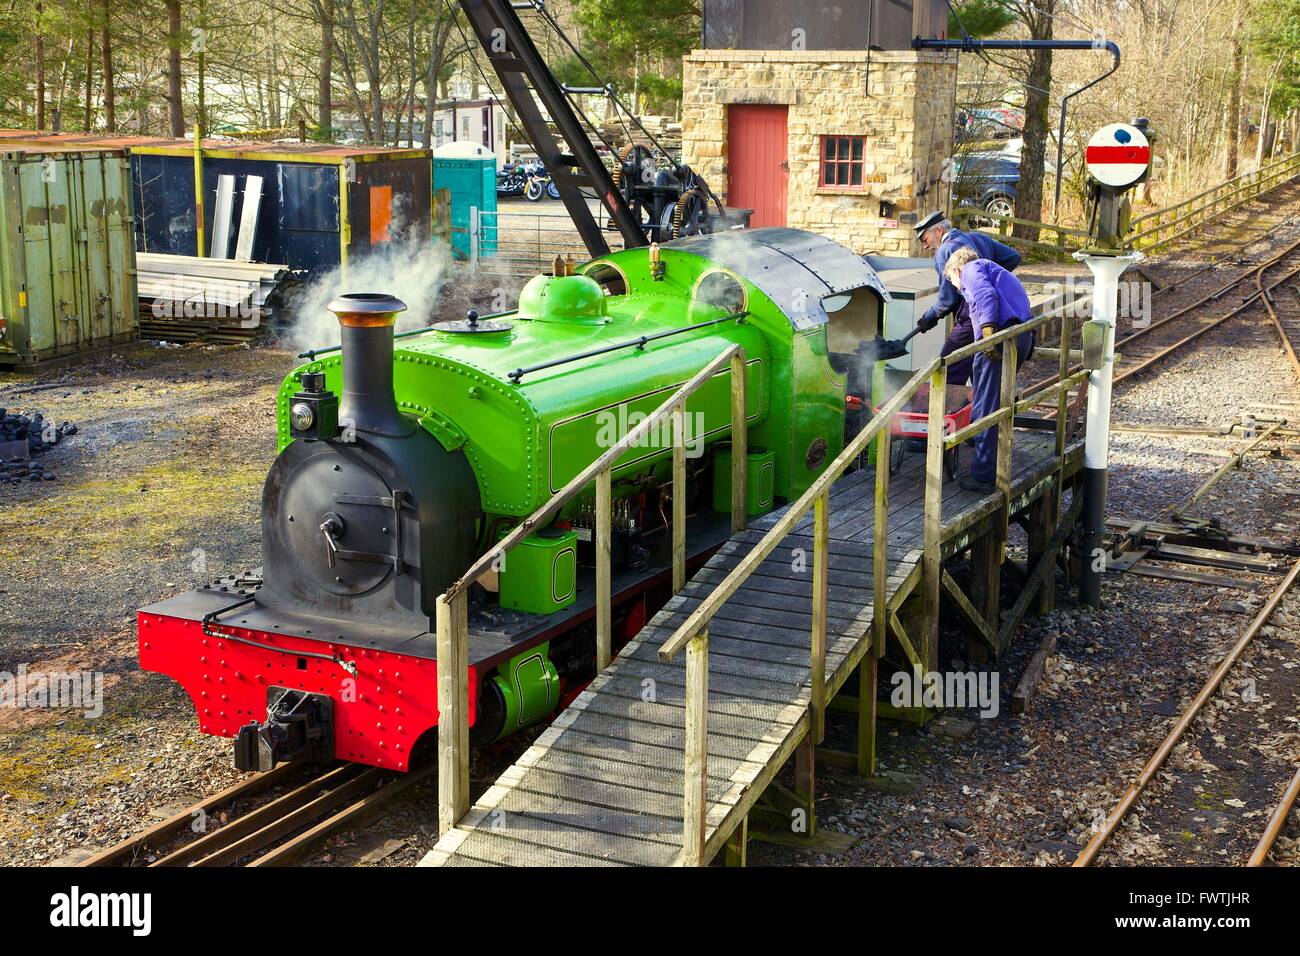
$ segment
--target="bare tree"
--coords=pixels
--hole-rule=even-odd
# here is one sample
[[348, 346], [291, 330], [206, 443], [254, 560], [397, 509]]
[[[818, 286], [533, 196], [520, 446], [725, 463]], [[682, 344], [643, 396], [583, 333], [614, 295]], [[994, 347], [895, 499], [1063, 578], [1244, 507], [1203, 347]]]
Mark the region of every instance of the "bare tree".
[[[1052, 51], [1048, 49], [1029, 50], [1025, 81], [1025, 115], [1019, 179], [1015, 209], [1017, 218], [1035, 221], [1042, 221], [1043, 177], [1049, 128], [1049, 108], [1052, 78]], [[1016, 0], [1013, 4], [1018, 18], [1027, 29], [1031, 40], [1052, 40], [1057, 0]], [[1016, 224], [1012, 233], [1020, 238], [1037, 240], [1038, 228]]]
[[[452, 32], [456, 27], [458, 11], [448, 0], [440, 0], [436, 16], [431, 21], [430, 44], [425, 73], [425, 119], [421, 142], [424, 149], [431, 146], [437, 108], [439, 79], [449, 59], [447, 46]], [[450, 56], [473, 54], [463, 42]]]
[[167, 90], [169, 131], [173, 138], [184, 138], [185, 128], [182, 97], [183, 91], [181, 68], [181, 9], [180, 0], [164, 0], [167, 16]]
[[45, 110], [46, 104], [46, 85], [44, 44], [43, 3], [39, 0], [36, 4], [36, 21], [34, 31], [34, 50], [36, 62], [36, 128], [44, 131], [46, 124]]
[[1224, 136], [1226, 144], [1226, 157], [1224, 169], [1224, 177], [1229, 180], [1237, 175], [1241, 127], [1241, 89], [1243, 77], [1244, 48], [1241, 37], [1242, 15], [1242, 5], [1239, 1], [1235, 6], [1231, 34], [1231, 66], [1228, 79], [1229, 86], [1227, 111], [1225, 119]]
[[[368, 114], [363, 116], [367, 138], [375, 142], [382, 141], [385, 136], [381, 42], [383, 35], [385, 0], [341, 0], [344, 24], [364, 74], [367, 86]], [[355, 100], [360, 98], [353, 68], [349, 62], [346, 72]], [[358, 7], [361, 14], [358, 20]]]
[[321, 39], [318, 66], [318, 94], [319, 98], [318, 119], [319, 126], [323, 134], [329, 138], [333, 123], [332, 101], [333, 91], [333, 59], [335, 46], [334, 25], [335, 11], [334, 0], [311, 0], [321, 31]]
[[102, 0], [101, 39], [102, 72], [103, 86], [103, 105], [106, 128], [108, 132], [116, 132], [115, 98], [116, 94], [114, 84], [112, 42], [112, 19], [111, 0]]
[[86, 31], [87, 48], [86, 53], [85, 89], [84, 110], [84, 128], [88, 133], [93, 129], [94, 113], [93, 87], [94, 73], [94, 53], [95, 31], [91, 28]]

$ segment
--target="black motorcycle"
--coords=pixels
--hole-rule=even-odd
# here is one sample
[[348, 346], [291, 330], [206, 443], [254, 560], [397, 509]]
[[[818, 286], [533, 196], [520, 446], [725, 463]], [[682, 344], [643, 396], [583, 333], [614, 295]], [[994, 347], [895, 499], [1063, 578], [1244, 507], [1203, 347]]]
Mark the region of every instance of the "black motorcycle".
[[529, 181], [525, 164], [515, 164], [506, 166], [497, 172], [496, 189], [498, 197], [511, 197], [523, 195]]

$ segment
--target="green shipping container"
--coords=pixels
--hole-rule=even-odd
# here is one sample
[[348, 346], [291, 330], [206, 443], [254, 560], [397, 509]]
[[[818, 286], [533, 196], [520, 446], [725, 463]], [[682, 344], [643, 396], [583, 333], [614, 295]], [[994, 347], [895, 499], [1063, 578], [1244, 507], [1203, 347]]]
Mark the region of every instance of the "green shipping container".
[[122, 150], [75, 150], [36, 146], [6, 145], [0, 156], [0, 366], [29, 364], [132, 340], [139, 334], [130, 160]]

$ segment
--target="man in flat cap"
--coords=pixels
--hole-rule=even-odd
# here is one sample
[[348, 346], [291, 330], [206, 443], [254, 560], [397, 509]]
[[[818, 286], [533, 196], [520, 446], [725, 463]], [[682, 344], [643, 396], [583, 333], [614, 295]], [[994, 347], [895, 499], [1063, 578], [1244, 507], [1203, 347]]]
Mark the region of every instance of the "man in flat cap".
[[[968, 319], [967, 307], [960, 293], [945, 275], [945, 267], [950, 256], [959, 248], [972, 248], [981, 259], [989, 259], [1008, 271], [1014, 271], [1021, 261], [1019, 253], [982, 232], [964, 232], [953, 227], [940, 211], [935, 211], [919, 220], [913, 228], [926, 251], [934, 253], [939, 289], [937, 300], [917, 322], [923, 334], [935, 328], [944, 317], [955, 312], [957, 319], [941, 351], [944, 356], [973, 342], [972, 326]], [[951, 366], [948, 371], [948, 384], [963, 385], [970, 379], [972, 360], [968, 358]]]

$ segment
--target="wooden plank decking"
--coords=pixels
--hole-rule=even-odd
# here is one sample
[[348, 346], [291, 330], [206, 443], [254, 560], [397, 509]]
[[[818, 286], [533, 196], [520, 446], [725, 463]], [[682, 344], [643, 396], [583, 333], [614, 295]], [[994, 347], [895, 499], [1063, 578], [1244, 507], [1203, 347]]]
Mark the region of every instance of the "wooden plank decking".
[[[657, 649], [781, 516], [778, 510], [729, 540], [619, 655], [439, 841], [420, 865], [671, 865], [679, 861], [682, 840], [685, 659], [662, 663]], [[812, 515], [807, 516], [709, 624], [708, 856], [715, 854], [809, 730], [812, 565]], [[826, 669], [828, 699], [838, 691], [871, 646], [872, 620], [873, 471], [867, 468], [845, 476], [832, 488]], [[912, 454], [892, 479], [888, 521], [890, 561], [886, 590], [891, 604], [917, 584], [922, 553], [924, 455]], [[1053, 466], [1053, 433], [1016, 430], [1012, 489], [1013, 511], [1041, 492]], [[960, 550], [961, 535], [981, 517], [998, 509], [998, 495], [967, 492], [952, 481], [944, 485], [945, 552]], [[1077, 468], [1079, 448], [1073, 447], [1066, 459]]]

